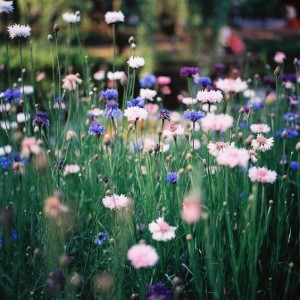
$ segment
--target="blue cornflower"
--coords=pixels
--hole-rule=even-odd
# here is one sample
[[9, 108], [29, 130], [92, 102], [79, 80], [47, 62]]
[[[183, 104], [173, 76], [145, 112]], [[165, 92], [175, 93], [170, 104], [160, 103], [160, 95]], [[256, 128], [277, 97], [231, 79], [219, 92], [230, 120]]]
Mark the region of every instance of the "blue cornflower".
[[152, 74], [147, 74], [143, 76], [139, 81], [140, 84], [142, 88], [150, 88], [154, 86], [156, 82], [156, 76]]
[[122, 114], [120, 109], [118, 109], [119, 104], [114, 101], [109, 101], [106, 105], [106, 107], [103, 114], [105, 117], [112, 118], [117, 118], [121, 117]]
[[263, 108], [264, 106], [264, 102], [256, 102], [258, 103], [253, 103], [253, 108], [255, 111]]
[[35, 116], [32, 122], [32, 125], [33, 127], [38, 126], [49, 126], [50, 124], [47, 113], [45, 113], [47, 112], [37, 111]]
[[157, 284], [151, 285], [148, 286], [149, 290], [149, 291], [146, 295], [146, 299], [149, 300], [158, 300], [156, 299], [163, 300], [172, 300], [173, 298], [173, 292], [172, 290], [165, 287], [163, 283], [158, 282]]
[[290, 168], [295, 171], [298, 170], [300, 170], [300, 164], [296, 161], [291, 161], [290, 164]]
[[108, 240], [109, 237], [108, 234], [104, 232], [100, 232], [96, 238], [95, 236], [94, 243], [96, 243], [94, 244], [101, 245]]
[[160, 110], [159, 115], [159, 119], [163, 120], [167, 120], [170, 121], [170, 111], [166, 109], [165, 110], [164, 108]]
[[282, 137], [282, 133], [285, 131], [286, 132], [286, 136], [289, 138], [297, 137], [299, 135], [298, 131], [292, 128], [283, 128], [283, 129], [276, 131], [276, 136], [278, 137]]
[[194, 123], [198, 121], [204, 117], [205, 115], [205, 113], [201, 111], [189, 110], [188, 110], [184, 112], [184, 117], [189, 120], [193, 122]]
[[10, 161], [7, 157], [3, 156], [5, 157], [0, 157], [0, 167], [1, 167], [3, 171], [7, 171], [11, 165], [12, 164], [11, 159]]
[[176, 184], [179, 178], [179, 174], [176, 172], [168, 172], [167, 175], [167, 182], [170, 184]]
[[126, 101], [127, 108], [128, 107], [135, 107], [135, 106], [137, 107], [144, 108], [145, 103], [144, 99], [140, 98], [142, 97], [138, 97], [132, 100], [128, 101]]
[[250, 126], [245, 122], [241, 122], [240, 121], [239, 126], [240, 129], [247, 128], [247, 126]]
[[16, 153], [11, 153], [6, 156], [1, 157], [0, 160], [0, 167], [1, 167], [3, 171], [7, 171], [15, 162], [20, 162], [24, 164], [25, 165], [27, 164], [29, 160], [26, 158], [21, 158], [21, 156], [19, 152], [14, 152]]
[[186, 77], [191, 77], [199, 73], [199, 71], [200, 71], [198, 67], [182, 67], [180, 71], [180, 75]]
[[296, 120], [300, 117], [299, 116], [297, 113], [291, 112], [287, 112], [289, 113], [286, 113], [283, 117], [285, 121], [291, 122]]
[[13, 89], [8, 89], [3, 92], [4, 96], [4, 100], [6, 101], [15, 100], [19, 100], [21, 97], [21, 91], [19, 89], [11, 90]]
[[93, 122], [95, 119], [95, 115], [92, 113], [88, 113], [87, 119], [91, 122]]
[[115, 89], [109, 89], [101, 91], [100, 95], [101, 97], [102, 98], [107, 100], [111, 100], [119, 98], [118, 97], [118, 91]]
[[212, 81], [211, 80], [210, 78], [205, 76], [202, 76], [197, 79], [197, 83], [200, 85], [203, 85], [205, 87], [208, 85], [210, 85]]
[[97, 139], [102, 135], [105, 133], [106, 129], [106, 128], [97, 121], [93, 121], [90, 126], [88, 133], [89, 135], [93, 135], [96, 136]]
[[[13, 229], [10, 235], [10, 238], [11, 242], [16, 242], [18, 239], [18, 237], [16, 229]], [[0, 233], [0, 249], [4, 247], [5, 243], [5, 239], [3, 234], [1, 230]]]

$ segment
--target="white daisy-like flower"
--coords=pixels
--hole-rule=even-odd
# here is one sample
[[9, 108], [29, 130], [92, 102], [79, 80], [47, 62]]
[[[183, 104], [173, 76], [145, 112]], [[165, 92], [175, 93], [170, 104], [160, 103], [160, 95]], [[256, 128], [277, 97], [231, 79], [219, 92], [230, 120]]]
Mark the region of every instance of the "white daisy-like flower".
[[15, 37], [22, 38], [26, 38], [30, 36], [31, 34], [31, 28], [29, 25], [25, 25], [13, 24], [15, 25], [8, 26], [9, 37], [12, 39], [17, 38]]
[[175, 229], [176, 231], [177, 227], [170, 226], [166, 221], [165, 223], [164, 218], [158, 218], [155, 223], [154, 221], [149, 224], [149, 231], [151, 232], [152, 236], [153, 239], [157, 241], [164, 241], [162, 242], [168, 241], [175, 238]]
[[250, 130], [254, 133], [266, 133], [270, 132], [271, 129], [270, 128], [267, 124], [253, 124], [250, 126]]
[[170, 121], [174, 123], [180, 122], [182, 118], [182, 115], [178, 112], [174, 111], [170, 113]]
[[79, 12], [73, 13], [71, 13], [67, 12], [62, 15], [63, 20], [68, 23], [70, 24], [74, 24], [80, 22], [81, 19], [80, 14]]
[[123, 13], [120, 11], [112, 11], [114, 12], [108, 11], [105, 15], [105, 22], [108, 24], [113, 24], [119, 22], [124, 22], [125, 17]]
[[222, 90], [226, 93], [237, 93], [245, 91], [248, 87], [247, 83], [246, 81], [242, 81], [241, 78], [238, 77], [237, 79], [232, 79], [228, 78], [222, 79], [218, 79], [215, 84], [217, 88]]
[[124, 195], [118, 195], [114, 194], [110, 196], [106, 196], [106, 197], [102, 199], [102, 202], [105, 207], [110, 209], [113, 210], [120, 210], [120, 209], [128, 207], [131, 203], [131, 200]]
[[248, 89], [243, 92], [244, 97], [249, 98], [251, 98], [255, 96], [255, 91], [251, 89]]
[[163, 132], [163, 137], [168, 141], [175, 137], [177, 137], [184, 134], [184, 127], [179, 124], [173, 124], [168, 128], [170, 129], [165, 129]]
[[12, 149], [13, 148], [9, 145], [7, 145], [3, 147], [0, 147], [0, 156], [4, 156], [3, 155], [11, 153]]
[[206, 103], [220, 103], [222, 100], [223, 99], [223, 95], [221, 91], [217, 90], [216, 91], [214, 90], [206, 91], [208, 90], [200, 90], [202, 91], [198, 91], [196, 98], [201, 102]]
[[210, 141], [207, 146], [208, 149], [210, 154], [213, 156], [217, 157], [219, 153], [220, 153], [229, 146], [229, 143], [221, 142], [223, 141], [218, 142], [214, 142], [216, 143]]
[[141, 107], [133, 106], [135, 107], [130, 107], [126, 108], [124, 112], [124, 116], [128, 118], [127, 119], [128, 121], [132, 121], [134, 122], [138, 120], [142, 120], [147, 119], [148, 115], [148, 111], [143, 108], [139, 108]]
[[98, 81], [100, 81], [104, 79], [105, 77], [105, 72], [104, 70], [101, 70], [97, 71], [97, 72], [93, 74], [93, 78]]
[[271, 149], [274, 143], [274, 139], [273, 137], [269, 138], [264, 137], [262, 134], [258, 134], [256, 139], [253, 139], [251, 143], [251, 145], [255, 151], [256, 150], [263, 152], [267, 151]]
[[152, 90], [147, 88], [145, 89], [140, 89], [140, 97], [143, 99], [151, 101], [154, 101], [154, 98], [157, 94], [158, 93], [154, 90]]
[[122, 71], [118, 71], [112, 72], [110, 71], [107, 73], [107, 77], [108, 79], [113, 81], [114, 80], [120, 80], [124, 74], [124, 72]]
[[130, 67], [134, 69], [137, 69], [143, 66], [144, 66], [145, 62], [144, 58], [137, 56], [131, 56], [127, 62], [129, 66]]
[[7, 14], [12, 12], [14, 9], [13, 5], [13, 1], [6, 1], [0, 0], [0, 13], [7, 13]]
[[22, 88], [21, 89], [22, 94], [26, 95], [30, 95], [33, 94], [34, 90], [33, 86], [27, 85], [26, 85]]

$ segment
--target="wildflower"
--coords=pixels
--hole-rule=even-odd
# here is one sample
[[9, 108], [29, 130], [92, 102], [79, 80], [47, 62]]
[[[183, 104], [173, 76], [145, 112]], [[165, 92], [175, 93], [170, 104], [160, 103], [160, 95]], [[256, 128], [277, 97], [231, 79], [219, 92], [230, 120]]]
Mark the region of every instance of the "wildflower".
[[106, 129], [106, 128], [97, 121], [93, 121], [90, 126], [88, 133], [89, 135], [93, 135], [96, 136], [97, 139], [99, 139], [99, 137], [105, 133]]
[[145, 104], [144, 98], [143, 100], [141, 97], [138, 97], [129, 101], [126, 101], [127, 108], [128, 107], [132, 107], [136, 106], [137, 107], [144, 108]]
[[22, 87], [22, 94], [25, 95], [29, 95], [33, 94], [34, 90], [33, 86], [28, 85], [24, 85], [26, 86]]
[[22, 140], [21, 145], [21, 157], [25, 157], [27, 158], [29, 157], [31, 153], [35, 155], [39, 154], [41, 150], [41, 149], [36, 140], [35, 137], [26, 137]]
[[77, 86], [77, 84], [81, 84], [82, 83], [82, 79], [80, 79], [77, 75], [71, 74], [69, 74], [62, 80], [63, 82], [62, 88], [69, 91], [75, 90]]
[[180, 71], [180, 75], [186, 77], [191, 77], [199, 73], [199, 71], [200, 71], [198, 67], [182, 67]]
[[118, 109], [119, 104], [114, 101], [109, 101], [106, 105], [106, 107], [103, 113], [104, 116], [108, 118], [117, 118], [121, 117], [122, 114], [120, 109]]
[[131, 56], [127, 62], [129, 66], [130, 67], [134, 69], [137, 69], [143, 66], [144, 66], [145, 62], [144, 58], [137, 56]]
[[[276, 136], [279, 137], [286, 138], [284, 137], [291, 138], [298, 137], [299, 134], [298, 131], [293, 128], [284, 128], [278, 131], [276, 131]], [[284, 132], [284, 136], [283, 134]]]
[[124, 18], [125, 18], [124, 14], [120, 11], [108, 11], [105, 15], [105, 22], [108, 24], [112, 24], [120, 22], [124, 22]]
[[22, 95], [20, 90], [18, 89], [13, 89], [15, 90], [9, 89], [8, 89], [3, 92], [3, 97], [5, 101], [18, 100], [21, 98], [21, 94]]
[[38, 126], [44, 126], [48, 127], [50, 124], [47, 113], [42, 111], [37, 111], [34, 118], [32, 122], [32, 125], [33, 127]]
[[107, 241], [109, 237], [107, 233], [103, 232], [100, 232], [94, 240], [94, 243], [101, 246], [101, 245]]
[[205, 103], [207, 104], [202, 104], [202, 105], [201, 107], [204, 112], [208, 112], [212, 113], [216, 111], [217, 109], [217, 107], [218, 106], [209, 104]]
[[184, 133], [184, 128], [179, 124], [171, 124], [169, 128], [163, 131], [163, 136], [167, 139], [169, 140], [170, 139], [173, 137], [178, 137], [178, 135], [183, 135]]
[[217, 88], [225, 92], [226, 93], [237, 93], [245, 91], [248, 87], [246, 81], [242, 81], [241, 78], [238, 77], [237, 79], [227, 79], [229, 78], [223, 79], [218, 79], [215, 84]]
[[157, 104], [149, 103], [145, 105], [145, 108], [149, 114], [154, 115], [158, 112], [159, 108], [159, 106]]
[[50, 218], [54, 218], [54, 219], [65, 213], [69, 211], [69, 208], [61, 203], [60, 199], [59, 198], [55, 196], [51, 196], [44, 201], [44, 212], [46, 216]]
[[224, 72], [226, 68], [226, 66], [225, 65], [221, 63], [218, 63], [214, 65], [214, 70], [218, 72]]
[[151, 247], [153, 246], [142, 244], [132, 246], [127, 253], [127, 257], [131, 262], [131, 263], [136, 269], [149, 267], [154, 266], [157, 262], [159, 258], [155, 248]]
[[176, 231], [177, 227], [170, 226], [168, 223], [164, 221], [164, 218], [158, 218], [155, 223], [154, 221], [149, 224], [149, 231], [151, 232], [152, 236], [153, 239], [159, 241], [164, 241], [164, 242], [172, 239], [175, 238], [175, 229]]
[[199, 197], [194, 195], [190, 195], [184, 198], [182, 206], [181, 216], [184, 221], [189, 224], [195, 223], [200, 219], [202, 211], [201, 207], [201, 203]]
[[3, 147], [0, 147], [0, 156], [4, 156], [3, 155], [11, 153], [12, 149], [13, 148], [9, 145], [7, 145]]
[[140, 84], [142, 88], [150, 88], [154, 86], [156, 82], [156, 76], [152, 74], [147, 74], [143, 76], [139, 81]]
[[149, 291], [146, 295], [146, 299], [149, 300], [172, 300], [173, 298], [173, 291], [165, 287], [164, 284], [163, 284], [159, 282], [153, 285], [149, 285], [148, 287]]
[[102, 91], [101, 91], [100, 95], [102, 99], [110, 100], [117, 99], [118, 97], [118, 91], [115, 89], [107, 89]]
[[250, 156], [247, 150], [243, 148], [239, 149], [233, 146], [230, 146], [225, 149], [220, 153], [218, 154], [217, 159], [217, 163], [220, 165], [227, 166], [231, 168], [238, 166], [242, 167], [246, 167], [250, 158]]
[[151, 101], [154, 101], [154, 98], [157, 94], [158, 93], [154, 90], [148, 89], [148, 88], [146, 89], [140, 89], [140, 97], [143, 99]]
[[208, 150], [209, 148], [209, 153], [213, 156], [217, 157], [219, 153], [220, 153], [229, 146], [229, 143], [221, 142], [223, 141], [218, 142], [214, 142], [216, 143], [210, 141], [207, 146]]
[[106, 196], [106, 197], [102, 199], [102, 202], [105, 207], [110, 209], [113, 210], [119, 210], [127, 207], [131, 204], [131, 200], [127, 197], [124, 195], [118, 195], [114, 194], [111, 196]]
[[205, 87], [211, 84], [212, 82], [210, 78], [205, 76], [201, 76], [196, 79], [196, 83]]
[[30, 117], [30, 116], [28, 113], [27, 116], [23, 113], [18, 113], [16, 117], [17, 121], [17, 123], [25, 123]]
[[169, 85], [171, 82], [171, 78], [167, 76], [161, 76], [157, 77], [157, 83], [160, 85]]
[[16, 24], [14, 25], [8, 26], [8, 30], [10, 38], [13, 39], [17, 37], [20, 38], [26, 38], [30, 36], [31, 34], [31, 27], [28, 25], [22, 25]]
[[[11, 232], [9, 238], [10, 236], [10, 241], [12, 242], [16, 242], [18, 240], [18, 236], [17, 231], [18, 230], [14, 229]], [[5, 245], [5, 236], [4, 236], [2, 231], [0, 231], [0, 249], [4, 247]]]
[[290, 168], [295, 171], [298, 170], [300, 170], [300, 164], [296, 161], [291, 161], [290, 164]]
[[123, 76], [125, 73], [122, 71], [117, 71], [113, 72], [109, 71], [107, 74], [107, 78], [110, 80], [114, 81], [115, 80], [120, 80]]
[[66, 134], [66, 140], [69, 141], [73, 139], [75, 136], [76, 138], [76, 134], [75, 131], [71, 130], [68, 130]]
[[147, 119], [148, 115], [148, 112], [143, 108], [138, 107], [134, 106], [135, 107], [127, 107], [124, 112], [124, 116], [127, 117], [127, 120], [130, 121], [136, 122], [138, 120], [142, 120]]
[[287, 112], [289, 113], [286, 113], [283, 117], [284, 120], [290, 122], [292, 122], [298, 119], [299, 117], [298, 113], [291, 112]]
[[198, 91], [196, 98], [201, 102], [206, 103], [220, 103], [223, 98], [223, 94], [220, 92], [222, 91], [216, 90], [217, 91], [213, 90], [208, 91], [206, 90], [200, 90], [202, 91]]
[[186, 105], [189, 105], [197, 103], [197, 99], [190, 97], [183, 97], [181, 100], [182, 103]]
[[271, 129], [270, 128], [267, 124], [253, 124], [251, 125], [250, 126], [250, 130], [254, 133], [266, 133], [270, 132]]
[[268, 170], [267, 168], [263, 167], [262, 168], [258, 167], [253, 167], [249, 169], [248, 174], [249, 177], [252, 182], [272, 183], [274, 183], [276, 179], [277, 175], [278, 174], [274, 171]]
[[104, 70], [100, 70], [98, 71], [93, 74], [93, 78], [98, 81], [100, 81], [104, 79], [105, 77], [105, 72]]
[[223, 132], [232, 127], [233, 125], [233, 117], [229, 115], [225, 114], [218, 114], [218, 115], [211, 113], [207, 113], [207, 115], [203, 118], [201, 120], [202, 129], [205, 131], [212, 130], [212, 131]]
[[159, 115], [159, 119], [163, 120], [167, 120], [170, 121], [170, 113], [166, 108], [165, 110], [164, 108], [160, 110]]
[[54, 101], [55, 102], [53, 106], [53, 108], [58, 110], [61, 109], [62, 109], [62, 110], [66, 108], [66, 106], [63, 100], [64, 99], [59, 98], [61, 97], [56, 97]]
[[68, 23], [70, 24], [74, 24], [80, 22], [81, 18], [80, 17], [80, 13], [69, 13], [67, 12], [62, 15], [63, 20]]
[[205, 115], [205, 113], [201, 111], [189, 110], [188, 110], [184, 112], [184, 117], [188, 120], [192, 121], [194, 123], [198, 121], [204, 117]]
[[258, 150], [264, 152], [270, 150], [272, 147], [274, 142], [274, 138], [273, 137], [269, 138], [264, 137], [262, 134], [258, 134], [256, 139], [253, 139], [251, 143], [251, 147], [252, 146], [254, 150]]
[[179, 178], [179, 174], [176, 172], [168, 172], [167, 175], [167, 182], [170, 184], [176, 184]]
[[64, 176], [66, 176], [70, 174], [75, 174], [79, 172], [80, 171], [80, 167], [76, 164], [71, 164], [69, 165], [65, 165], [64, 168]]
[[276, 52], [274, 57], [274, 61], [279, 64], [282, 64], [286, 58], [286, 55], [282, 52]]
[[0, 13], [7, 13], [7, 14], [11, 13], [14, 9], [13, 5], [13, 1], [8, 1], [0, 0]]
[[64, 273], [63, 269], [59, 268], [57, 268], [52, 272], [46, 282], [46, 284], [45, 288], [49, 293], [53, 293], [56, 291], [63, 291], [65, 287], [66, 279], [65, 273]]

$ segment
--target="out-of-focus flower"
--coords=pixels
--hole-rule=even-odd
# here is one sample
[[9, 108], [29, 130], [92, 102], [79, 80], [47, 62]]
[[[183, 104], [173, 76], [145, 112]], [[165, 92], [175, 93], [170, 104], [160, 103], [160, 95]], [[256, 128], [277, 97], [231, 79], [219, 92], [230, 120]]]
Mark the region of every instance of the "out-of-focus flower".
[[203, 118], [201, 120], [202, 129], [205, 131], [212, 130], [212, 131], [223, 132], [232, 127], [233, 125], [233, 117], [229, 115], [225, 114], [219, 114], [207, 113], [207, 115]]
[[18, 113], [16, 117], [17, 121], [17, 123], [24, 123], [28, 120], [30, 119], [30, 115], [29, 114], [25, 115], [25, 114], [21, 112], [22, 113]]
[[117, 71], [113, 72], [109, 71], [107, 74], [107, 78], [110, 80], [114, 81], [116, 80], [120, 80], [124, 74], [124, 72], [122, 71]]
[[142, 88], [151, 88], [155, 85], [156, 81], [156, 76], [152, 74], [147, 74], [143, 76], [139, 81], [140, 84]]
[[27, 158], [32, 154], [36, 155], [40, 153], [41, 149], [35, 138], [36, 137], [26, 137], [22, 140], [21, 145], [21, 157], [25, 157]]
[[40, 82], [46, 78], [46, 73], [44, 72], [40, 72], [40, 71], [36, 73], [36, 79], [34, 79], [38, 82]]
[[56, 219], [57, 218], [62, 215], [68, 212], [69, 210], [69, 208], [61, 203], [60, 199], [56, 196], [50, 196], [52, 197], [48, 197], [44, 202], [44, 212], [47, 217]]
[[105, 22], [108, 24], [112, 24], [122, 22], [124, 22], [125, 17], [123, 13], [120, 11], [108, 11], [105, 15]]
[[250, 130], [254, 133], [266, 133], [270, 132], [270, 127], [266, 124], [254, 124], [250, 125]]
[[160, 85], [169, 85], [171, 82], [171, 78], [167, 76], [161, 76], [157, 77], [157, 83]]
[[66, 176], [70, 174], [75, 174], [79, 172], [80, 171], [80, 167], [76, 164], [71, 164], [69, 165], [65, 165], [64, 170], [64, 176]]
[[167, 178], [166, 178], [168, 183], [171, 184], [176, 184], [179, 178], [179, 174], [176, 172], [167, 172]]
[[54, 103], [53, 108], [57, 110], [62, 109], [62, 110], [66, 109], [66, 106], [63, 100], [64, 99], [59, 98], [61, 97], [56, 97], [54, 101]]
[[167, 111], [169, 110], [163, 108], [163, 110], [162, 108], [159, 112], [159, 119], [163, 120], [167, 120], [170, 121], [170, 111]]
[[127, 62], [129, 66], [130, 67], [134, 69], [137, 69], [145, 65], [145, 61], [144, 58], [137, 56], [131, 56]]
[[131, 262], [132, 265], [137, 269], [141, 268], [145, 268], [153, 266], [156, 264], [159, 258], [155, 248], [151, 247], [153, 246], [143, 244], [139, 244], [133, 246], [128, 250], [127, 257]]
[[15, 25], [8, 26], [9, 37], [12, 39], [16, 38], [26, 38], [30, 36], [31, 34], [31, 28], [29, 25], [25, 25], [13, 24]]
[[101, 91], [100, 95], [101, 99], [110, 100], [114, 100], [118, 98], [118, 91], [115, 89], [107, 89], [102, 91]]
[[21, 88], [21, 91], [23, 95], [29, 95], [33, 94], [34, 90], [33, 86], [27, 85], [25, 85], [25, 86]]
[[193, 77], [194, 75], [198, 74], [200, 70], [199, 69], [198, 67], [182, 67], [180, 71], [180, 75], [186, 77]]
[[0, 156], [1, 156], [11, 153], [12, 149], [13, 148], [9, 145], [7, 145], [3, 147], [0, 147]]
[[274, 61], [279, 64], [282, 64], [286, 58], [286, 55], [282, 52], [276, 52], [274, 57]]
[[201, 102], [206, 103], [220, 103], [223, 98], [221, 91], [217, 90], [209, 90], [211, 91], [204, 90], [200, 90], [202, 91], [198, 91], [196, 98]]
[[283, 129], [276, 131], [276, 136], [279, 137], [286, 138], [284, 137], [291, 138], [298, 137], [299, 135], [298, 131], [296, 129], [292, 128], [283, 128]]
[[81, 84], [82, 83], [82, 79], [80, 79], [77, 75], [71, 74], [69, 74], [62, 80], [63, 82], [62, 88], [69, 91], [75, 90], [77, 86], [77, 84]]
[[262, 134], [258, 134], [256, 139], [253, 139], [251, 143], [251, 145], [255, 151], [256, 150], [263, 152], [270, 150], [272, 147], [274, 142], [274, 138], [273, 137], [269, 138], [264, 137]]
[[44, 126], [48, 127], [50, 124], [47, 113], [42, 111], [37, 111], [34, 118], [32, 122], [32, 125], [33, 127], [38, 126]]
[[212, 82], [210, 78], [205, 76], [200, 76], [196, 79], [196, 83], [205, 87], [211, 84]]
[[96, 136], [97, 139], [99, 139], [99, 137], [105, 133], [106, 129], [106, 128], [97, 121], [93, 121], [90, 126], [88, 133], [89, 135], [93, 135]]
[[122, 114], [121, 110], [118, 108], [119, 104], [112, 100], [113, 101], [109, 101], [106, 105], [106, 107], [103, 113], [104, 116], [108, 118], [120, 118]]
[[227, 166], [231, 168], [238, 167], [236, 166], [243, 167], [247, 167], [250, 156], [247, 150], [243, 148], [240, 149], [233, 146], [232, 146], [225, 148], [222, 152], [218, 154], [217, 159], [217, 163], [220, 165]]
[[284, 113], [283, 119], [288, 122], [292, 122], [298, 119], [299, 117], [298, 113], [293, 112], [289, 112], [285, 114]]
[[158, 93], [154, 90], [148, 89], [148, 88], [146, 89], [140, 89], [140, 97], [143, 99], [151, 101], [154, 101], [154, 98], [157, 94]]
[[204, 112], [208, 112], [212, 113], [216, 111], [217, 110], [217, 106], [215, 105], [213, 105], [205, 103], [203, 104], [202, 104], [201, 108]]
[[45, 288], [48, 293], [53, 293], [56, 291], [63, 291], [65, 287], [66, 278], [63, 269], [59, 268], [57, 268], [52, 272], [46, 282], [46, 284]]
[[76, 134], [75, 131], [71, 130], [68, 130], [66, 134], [66, 140], [69, 141], [73, 139], [75, 136], [76, 138]]
[[205, 113], [201, 111], [189, 110], [188, 110], [184, 112], [184, 117], [188, 120], [192, 121], [194, 123], [198, 121], [204, 117], [205, 115]]
[[158, 218], [154, 223], [154, 221], [149, 224], [149, 231], [151, 232], [152, 236], [153, 239], [159, 241], [168, 241], [174, 238], [175, 238], [175, 229], [176, 231], [177, 227], [170, 226], [166, 221], [165, 223], [164, 218]]
[[109, 237], [107, 233], [105, 232], [101, 232], [95, 237], [94, 242], [94, 243], [101, 246], [101, 245], [107, 241]]
[[22, 94], [21, 93], [20, 89], [7, 89], [2, 93], [3, 95], [3, 97], [5, 101], [18, 100], [20, 99]]
[[229, 146], [229, 143], [221, 142], [223, 141], [218, 142], [214, 142], [216, 143], [210, 141], [207, 146], [208, 150], [209, 148], [209, 153], [214, 156], [217, 157], [219, 153], [220, 153]]
[[295, 171], [298, 170], [300, 170], [300, 164], [296, 161], [291, 161], [290, 164], [290, 168]]
[[185, 197], [183, 201], [181, 215], [182, 218], [186, 223], [191, 224], [196, 223], [200, 218], [202, 213], [200, 197], [199, 197], [195, 195], [189, 195]]
[[62, 15], [62, 19], [66, 22], [70, 24], [74, 24], [80, 22], [81, 19], [80, 14], [79, 12], [73, 13], [71, 13], [67, 12]]
[[118, 210], [123, 209], [130, 206], [131, 205], [131, 201], [130, 198], [129, 198], [124, 195], [118, 195], [114, 194], [111, 196], [106, 196], [106, 197], [102, 199], [102, 202], [105, 207], [110, 209], [113, 210]]
[[186, 97], [182, 97], [181, 102], [186, 105], [191, 105], [197, 103], [197, 99], [196, 98]]
[[129, 101], [126, 101], [127, 108], [128, 107], [132, 107], [136, 106], [142, 108], [144, 108], [145, 104], [144, 98], [143, 100], [141, 97], [138, 97]]
[[160, 283], [160, 282], [153, 285], [149, 285], [148, 288], [149, 290], [147, 294], [146, 295], [146, 299], [149, 300], [173, 300], [173, 291], [165, 287], [164, 284]]
[[170, 140], [170, 139], [175, 137], [176, 139], [178, 136], [179, 135], [183, 135], [184, 133], [184, 127], [179, 124], [171, 124], [169, 128], [170, 129], [166, 129], [163, 131], [163, 135], [166, 139]]
[[248, 87], [246, 81], [242, 81], [241, 78], [238, 77], [237, 79], [228, 79], [230, 78], [222, 79], [218, 79], [215, 84], [217, 88], [225, 92], [226, 93], [237, 93], [245, 91]]
[[148, 113], [146, 109], [134, 106], [135, 107], [127, 107], [124, 112], [124, 116], [128, 118], [126, 119], [129, 121], [135, 122], [139, 120], [142, 120], [147, 119], [148, 115]]
[[158, 112], [159, 108], [159, 105], [151, 103], [149, 103], [145, 105], [145, 108], [150, 115], [154, 115]]
[[104, 79], [105, 77], [105, 72], [104, 70], [101, 70], [97, 71], [97, 72], [93, 74], [93, 78], [98, 81], [100, 81]]
[[14, 9], [13, 5], [13, 1], [8, 1], [0, 0], [0, 13], [7, 13], [7, 14], [11, 13]]
[[263, 167], [262, 168], [258, 167], [253, 167], [251, 168], [250, 168], [248, 173], [249, 177], [252, 182], [273, 183], [276, 181], [277, 173], [274, 171], [268, 170], [267, 168]]

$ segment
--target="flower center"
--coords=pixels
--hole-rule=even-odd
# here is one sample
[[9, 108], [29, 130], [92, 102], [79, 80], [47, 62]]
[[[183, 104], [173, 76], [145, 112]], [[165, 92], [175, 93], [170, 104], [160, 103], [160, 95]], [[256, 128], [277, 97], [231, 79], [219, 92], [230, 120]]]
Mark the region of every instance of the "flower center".
[[161, 232], [167, 232], [168, 231], [170, 226], [169, 225], [169, 224], [163, 221], [164, 222], [159, 223], [158, 225]]

